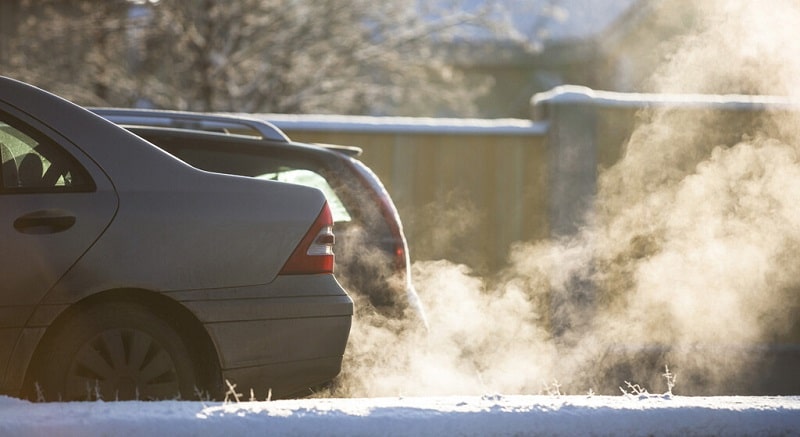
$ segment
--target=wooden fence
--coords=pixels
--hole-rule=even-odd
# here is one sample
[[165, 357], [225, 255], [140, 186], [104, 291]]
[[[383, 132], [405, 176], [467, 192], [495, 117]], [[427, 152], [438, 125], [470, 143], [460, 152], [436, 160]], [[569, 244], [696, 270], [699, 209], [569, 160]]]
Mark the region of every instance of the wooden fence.
[[376, 172], [395, 201], [403, 221], [413, 259], [444, 259], [467, 264], [481, 272], [493, 271], [504, 263], [509, 248], [514, 242], [540, 239], [548, 235], [547, 214], [547, 157], [546, 142], [547, 124], [521, 120], [420, 119], [384, 117], [292, 116], [271, 114], [259, 116], [277, 125], [296, 141], [360, 146], [364, 151], [360, 159]]

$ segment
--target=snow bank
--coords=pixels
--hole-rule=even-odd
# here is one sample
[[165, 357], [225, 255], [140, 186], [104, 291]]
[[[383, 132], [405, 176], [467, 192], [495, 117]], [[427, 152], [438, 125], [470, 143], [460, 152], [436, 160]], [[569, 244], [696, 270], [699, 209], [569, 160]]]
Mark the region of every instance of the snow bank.
[[507, 396], [493, 395], [480, 397], [388, 398], [364, 399], [309, 399], [266, 402], [212, 403], [171, 401], [157, 402], [106, 402], [37, 404], [0, 396], [0, 435], [31, 436], [109, 435], [122, 436], [158, 435], [184, 436], [201, 435], [407, 435], [601, 435], [609, 436], [662, 435], [800, 435], [800, 397], [755, 397], [605, 396]]
[[583, 104], [603, 107], [634, 108], [658, 106], [663, 106], [687, 108], [699, 108], [719, 110], [800, 110], [800, 101], [785, 96], [729, 94], [724, 95], [704, 94], [632, 93], [597, 90], [583, 86], [569, 85], [562, 85], [545, 92], [535, 94], [531, 100], [532, 106], [547, 104]]

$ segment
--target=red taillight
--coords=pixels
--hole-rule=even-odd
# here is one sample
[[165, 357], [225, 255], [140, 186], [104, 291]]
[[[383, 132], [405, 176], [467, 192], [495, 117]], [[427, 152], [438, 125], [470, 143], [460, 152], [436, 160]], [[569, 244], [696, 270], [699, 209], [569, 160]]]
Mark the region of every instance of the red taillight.
[[395, 246], [394, 251], [394, 257], [395, 268], [399, 271], [405, 272], [408, 262], [406, 254], [406, 242], [399, 225], [399, 214], [391, 201], [387, 193], [380, 200], [382, 213], [393, 237]]
[[326, 201], [321, 212], [307, 233], [296, 248], [283, 267], [280, 273], [285, 275], [302, 274], [334, 273], [334, 260], [333, 247], [335, 240], [332, 229], [333, 221], [329, 206]]
[[401, 228], [400, 220], [398, 212], [387, 191], [374, 172], [361, 162], [353, 158], [350, 158], [350, 163], [356, 171], [363, 184], [365, 184], [372, 197], [380, 206], [380, 211], [388, 227], [394, 241], [395, 246], [394, 251], [394, 258], [395, 268], [401, 272], [407, 273], [409, 262], [407, 251], [407, 243]]
[[405, 266], [405, 249], [401, 245], [397, 245], [395, 249], [395, 264], [400, 270], [400, 268]]

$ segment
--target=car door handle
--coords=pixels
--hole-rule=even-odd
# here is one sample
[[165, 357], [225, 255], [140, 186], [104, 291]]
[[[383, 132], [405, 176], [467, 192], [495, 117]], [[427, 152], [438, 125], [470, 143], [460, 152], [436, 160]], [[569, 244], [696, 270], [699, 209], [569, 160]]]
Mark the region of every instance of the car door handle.
[[30, 234], [45, 234], [62, 232], [72, 227], [76, 221], [76, 217], [63, 210], [41, 210], [26, 214], [18, 218], [14, 222], [14, 228], [21, 233]]

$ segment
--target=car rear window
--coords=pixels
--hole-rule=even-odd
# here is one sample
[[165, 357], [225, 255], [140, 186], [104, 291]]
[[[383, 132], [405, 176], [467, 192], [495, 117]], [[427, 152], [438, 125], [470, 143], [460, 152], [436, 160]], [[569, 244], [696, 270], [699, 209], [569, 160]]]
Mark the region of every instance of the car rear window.
[[337, 192], [336, 185], [330, 180], [329, 173], [322, 167], [311, 161], [273, 154], [257, 153], [250, 153], [246, 151], [237, 151], [230, 149], [222, 150], [199, 148], [176, 148], [166, 147], [169, 152], [185, 162], [199, 169], [220, 173], [253, 177], [267, 180], [271, 180], [302, 185], [320, 189], [325, 195], [331, 209], [334, 223], [344, 223], [352, 221], [353, 217], [342, 198]]
[[335, 223], [350, 222], [352, 218], [341, 199], [325, 178], [321, 175], [313, 171], [305, 169], [295, 169], [287, 168], [280, 171], [267, 173], [256, 176], [257, 178], [292, 183], [317, 188], [323, 192], [328, 202]]

